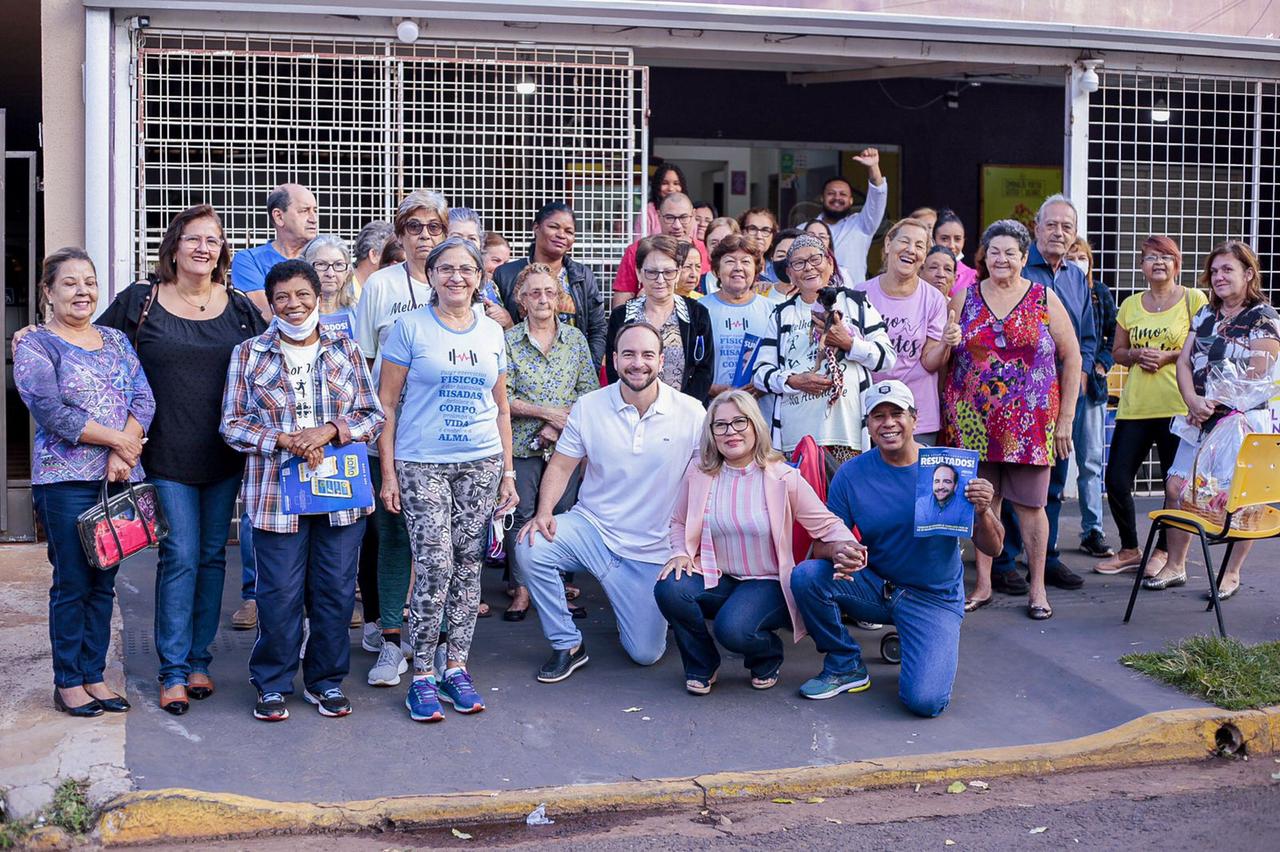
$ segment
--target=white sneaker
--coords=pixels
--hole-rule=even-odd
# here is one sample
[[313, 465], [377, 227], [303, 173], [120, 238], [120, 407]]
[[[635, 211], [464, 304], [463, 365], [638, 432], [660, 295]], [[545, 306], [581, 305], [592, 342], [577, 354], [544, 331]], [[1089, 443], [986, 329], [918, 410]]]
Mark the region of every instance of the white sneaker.
[[854, 622], [857, 627], [866, 630], [879, 630], [885, 626], [880, 623], [858, 620]]
[[380, 619], [372, 623], [365, 623], [362, 628], [362, 634], [361, 647], [366, 651], [373, 653], [379, 653], [381, 649], [382, 640]]
[[399, 646], [394, 643], [383, 641], [378, 658], [374, 666], [370, 669], [367, 680], [368, 684], [372, 686], [397, 686], [400, 682], [400, 675], [408, 671], [408, 663]]

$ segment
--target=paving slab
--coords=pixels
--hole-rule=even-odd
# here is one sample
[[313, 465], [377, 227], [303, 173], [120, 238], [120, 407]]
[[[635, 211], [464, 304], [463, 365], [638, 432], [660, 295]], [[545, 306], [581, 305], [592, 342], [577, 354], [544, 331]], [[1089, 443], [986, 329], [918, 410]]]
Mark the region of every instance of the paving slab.
[[[959, 672], [951, 705], [938, 720], [909, 715], [897, 701], [897, 668], [878, 660], [879, 631], [857, 631], [868, 659], [873, 686], [866, 692], [820, 702], [801, 699], [795, 690], [822, 666], [810, 640], [789, 644], [779, 686], [763, 694], [751, 689], [739, 659], [726, 655], [719, 683], [709, 697], [687, 695], [673, 640], [660, 664], [643, 669], [626, 660], [598, 585], [580, 576], [590, 617], [581, 623], [592, 662], [562, 684], [540, 685], [532, 676], [549, 652], [535, 615], [518, 624], [503, 623], [500, 571], [485, 571], [485, 595], [496, 615], [479, 623], [470, 669], [490, 709], [470, 718], [446, 712], [446, 723], [414, 724], [403, 707], [405, 687], [372, 688], [363, 679], [375, 656], [359, 649], [359, 630], [352, 630], [352, 672], [346, 684], [355, 712], [342, 720], [322, 718], [296, 694], [288, 722], [268, 725], [253, 719], [247, 659], [255, 634], [223, 628], [215, 642], [212, 672], [219, 692], [181, 718], [167, 715], [156, 706], [156, 662], [151, 639], [154, 559], [140, 556], [122, 571], [117, 587], [124, 616], [125, 667], [135, 710], [128, 714], [127, 765], [139, 790], [179, 787], [281, 800], [317, 802], [688, 776], [717, 772], [771, 769], [1054, 741], [1096, 733], [1153, 712], [1207, 705], [1118, 665], [1118, 656], [1214, 629], [1212, 615], [1204, 612], [1205, 569], [1193, 562], [1187, 587], [1141, 595], [1133, 624], [1120, 623], [1132, 576], [1104, 577], [1090, 573], [1081, 592], [1050, 590], [1055, 617], [1044, 623], [1025, 618], [1025, 600], [1003, 596], [966, 619], [962, 630]], [[1249, 643], [1280, 637], [1280, 575], [1272, 569], [1280, 557], [1280, 541], [1261, 543], [1246, 567], [1243, 591], [1225, 605], [1228, 631]], [[238, 551], [229, 548], [223, 624], [239, 603]], [[1067, 564], [1084, 573], [1094, 562], [1081, 553], [1067, 553]], [[1062, 527], [1072, 541], [1078, 520], [1068, 505]]]

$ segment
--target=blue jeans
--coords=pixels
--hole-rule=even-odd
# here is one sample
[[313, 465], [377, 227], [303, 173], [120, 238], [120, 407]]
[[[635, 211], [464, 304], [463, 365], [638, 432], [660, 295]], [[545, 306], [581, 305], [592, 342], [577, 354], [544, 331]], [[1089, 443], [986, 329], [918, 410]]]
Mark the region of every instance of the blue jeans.
[[665, 652], [667, 624], [654, 599], [653, 588], [663, 564], [619, 557], [611, 552], [592, 523], [581, 515], [570, 512], [555, 516], [557, 527], [554, 541], [547, 541], [535, 532], [533, 544], [527, 540], [517, 545], [516, 554], [521, 576], [531, 595], [545, 635], [555, 650], [569, 650], [582, 643], [582, 635], [573, 622], [565, 597], [562, 572], [587, 570], [600, 582], [614, 611], [622, 645], [632, 660], [641, 665], [655, 664]]
[[[673, 574], [655, 584], [653, 592], [661, 613], [673, 627], [686, 678], [709, 679], [719, 668], [721, 659], [715, 643], [717, 639], [729, 651], [743, 655], [744, 663], [754, 678], [768, 678], [776, 674], [783, 660], [783, 644], [775, 631], [790, 625], [790, 616], [779, 581], [766, 579], [742, 580], [723, 575], [715, 587], [706, 590], [702, 575], [686, 575], [677, 580]], [[713, 619], [712, 631], [707, 628], [706, 619]]]
[[79, 537], [76, 521], [80, 514], [101, 501], [100, 482], [69, 481], [44, 485], [34, 485], [32, 489], [35, 508], [46, 534], [48, 558], [53, 568], [49, 607], [49, 628], [55, 686], [66, 688], [102, 682], [111, 629], [115, 579], [118, 569], [100, 570], [89, 564]]
[[254, 529], [254, 546], [258, 564], [256, 598], [258, 605], [258, 634], [249, 659], [250, 680], [260, 693], [292, 694], [302, 640], [304, 612], [310, 623], [310, 633], [302, 665], [305, 688], [316, 694], [339, 686], [349, 671], [351, 644], [348, 625], [353, 607], [359, 552], [366, 525], [364, 517], [347, 526], [331, 526], [327, 515], [300, 515], [297, 533], [278, 533]]
[[209, 648], [215, 638], [219, 622], [226, 563], [226, 546], [233, 509], [242, 478], [235, 476], [213, 483], [193, 485], [157, 478], [151, 479], [170, 527], [170, 534], [161, 542], [156, 577], [155, 610], [155, 644], [160, 663], [159, 679], [166, 687], [186, 683], [191, 672], [208, 673], [212, 658]]
[[253, 550], [253, 527], [248, 515], [244, 512], [239, 521], [239, 546], [241, 555], [242, 569], [241, 600], [246, 601], [255, 600], [256, 562]]
[[1077, 478], [1077, 487], [1081, 513], [1081, 539], [1095, 531], [1101, 533], [1103, 529], [1102, 520], [1103, 505], [1102, 494], [1102, 478], [1106, 402], [1092, 403], [1081, 397], [1073, 425], [1073, 441], [1078, 471]]
[[848, 579], [834, 580], [832, 562], [825, 560], [808, 560], [794, 568], [790, 580], [793, 597], [819, 652], [826, 654], [823, 675], [852, 674], [864, 668], [860, 647], [841, 622], [841, 612], [857, 620], [896, 625], [900, 638], [902, 659], [899, 680], [899, 698], [911, 712], [924, 717], [936, 717], [948, 706], [957, 669], [960, 625], [963, 615], [957, 606], [931, 593], [911, 588], [896, 587], [885, 597], [885, 582], [868, 567]]

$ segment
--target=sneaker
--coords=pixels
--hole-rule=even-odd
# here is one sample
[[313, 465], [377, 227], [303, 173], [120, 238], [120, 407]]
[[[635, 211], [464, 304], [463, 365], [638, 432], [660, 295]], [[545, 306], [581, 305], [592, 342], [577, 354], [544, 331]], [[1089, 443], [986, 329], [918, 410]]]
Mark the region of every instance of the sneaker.
[[545, 683], [554, 683], [562, 681], [569, 677], [575, 670], [586, 664], [589, 660], [583, 642], [575, 653], [568, 650], [554, 650], [550, 658], [545, 662], [536, 675], [537, 681]]
[[485, 706], [482, 699], [475, 690], [470, 675], [465, 669], [455, 668], [447, 671], [438, 688], [439, 699], [452, 705], [456, 712], [464, 714], [476, 713], [484, 710]]
[[687, 677], [686, 682], [686, 689], [690, 694], [699, 695], [705, 695], [710, 693], [712, 687], [716, 682], [717, 676], [714, 672], [709, 678]]
[[241, 605], [231, 616], [231, 624], [234, 629], [239, 630], [247, 630], [254, 629], [257, 625], [257, 605], [256, 600], [246, 600]]
[[991, 580], [993, 589], [1002, 593], [1017, 596], [1029, 594], [1029, 585], [1017, 570], [998, 572], [993, 570]]
[[1106, 542], [1102, 532], [1098, 530], [1092, 530], [1082, 538], [1080, 546], [1081, 551], [1095, 558], [1108, 558], [1114, 556], [1115, 552]]
[[434, 722], [443, 721], [444, 717], [438, 695], [436, 684], [434, 678], [430, 676], [422, 677], [414, 676], [405, 700], [405, 704], [412, 720], [420, 722]]
[[858, 628], [866, 630], [879, 630], [883, 628], [885, 624], [859, 620], [855, 620], [855, 624]]
[[1068, 590], [1080, 589], [1084, 584], [1083, 578], [1073, 572], [1061, 563], [1046, 565], [1045, 572], [1045, 582], [1049, 585]]
[[336, 687], [327, 690], [317, 695], [309, 689], [304, 689], [303, 696], [306, 701], [316, 706], [320, 715], [328, 717], [341, 717], [352, 713], [352, 705], [341, 689]]
[[803, 697], [817, 700], [830, 698], [845, 692], [860, 692], [869, 688], [870, 684], [869, 675], [864, 665], [852, 673], [839, 675], [823, 674], [808, 680], [801, 686], [799, 692]]
[[284, 696], [277, 692], [273, 692], [260, 695], [253, 712], [255, 718], [264, 721], [273, 722], [287, 720], [289, 715]]
[[366, 651], [373, 653], [379, 653], [383, 642], [382, 636], [380, 619], [372, 623], [364, 623], [362, 631], [361, 647]]
[[400, 647], [396, 644], [384, 641], [381, 648], [376, 662], [369, 672], [367, 681], [370, 686], [394, 686], [400, 684], [400, 675], [408, 671], [408, 664]]

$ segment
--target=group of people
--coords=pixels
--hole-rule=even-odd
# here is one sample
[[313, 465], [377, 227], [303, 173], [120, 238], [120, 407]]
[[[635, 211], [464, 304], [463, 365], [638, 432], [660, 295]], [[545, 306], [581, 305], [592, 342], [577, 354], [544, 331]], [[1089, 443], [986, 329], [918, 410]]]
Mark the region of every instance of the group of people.
[[[767, 208], [731, 219], [690, 198], [678, 168], [657, 169], [639, 240], [622, 256], [609, 313], [592, 271], [573, 257], [577, 223], [572, 207], [553, 200], [536, 212], [528, 256], [512, 260], [507, 242], [485, 232], [479, 215], [429, 190], [408, 193], [390, 223], [369, 223], [354, 243], [320, 232], [316, 197], [298, 184], [276, 187], [265, 204], [276, 238], [232, 256], [218, 212], [203, 204], [178, 213], [164, 234], [153, 274], [121, 291], [100, 316], [94, 263], [78, 248], [46, 257], [40, 284], [44, 322], [14, 336], [15, 381], [37, 424], [31, 481], [54, 572], [49, 612], [57, 708], [82, 717], [129, 709], [103, 682], [116, 569], [91, 568], [81, 547], [75, 519], [101, 499], [101, 483], [152, 482], [168, 525], [155, 576], [158, 706], [176, 715], [214, 694], [211, 647], [219, 624], [228, 532], [239, 496], [244, 602], [232, 621], [258, 630], [248, 663], [258, 720], [286, 720], [299, 666], [304, 700], [328, 717], [352, 712], [343, 684], [351, 668], [349, 625], [363, 621], [361, 647], [376, 655], [367, 683], [391, 688], [410, 675], [404, 703], [411, 718], [425, 723], [485, 709], [469, 668], [486, 555], [505, 551], [511, 600], [503, 619], [519, 622], [534, 608], [552, 652], [535, 677], [558, 683], [588, 662], [571, 578], [586, 571], [605, 589], [626, 654], [643, 666], [661, 659], [672, 628], [690, 694], [707, 694], [718, 680], [721, 647], [742, 655], [754, 689], [774, 687], [785, 654], [779, 631], [811, 637], [826, 663], [799, 691], [816, 700], [870, 686], [859, 643], [841, 621], [897, 625], [903, 654], [898, 694], [911, 712], [934, 717], [950, 702], [963, 615], [989, 603], [994, 590], [1027, 595], [1029, 618], [1053, 616], [1045, 585], [1074, 588], [1083, 581], [1060, 563], [1057, 525], [1070, 454], [1078, 456], [1083, 546], [1105, 575], [1135, 569], [1140, 560], [1131, 487], [1142, 457], [1155, 446], [1174, 504], [1202, 436], [1226, 411], [1204, 395], [1208, 368], [1222, 359], [1272, 357], [1280, 350], [1280, 318], [1263, 297], [1256, 254], [1236, 240], [1214, 248], [1196, 287], [1181, 281], [1181, 252], [1169, 237], [1150, 237], [1138, 258], [1149, 288], [1116, 306], [1093, 269], [1071, 200], [1055, 194], [1037, 212], [1034, 234], [1012, 219], [989, 224], [968, 267], [964, 226], [952, 212], [922, 209], [886, 229], [881, 274], [865, 280], [866, 254], [882, 218], [887, 185], [869, 148], [867, 203], [855, 214], [848, 180], [828, 181], [821, 218], [784, 231]], [[972, 507], [978, 581], [966, 597], [957, 538], [913, 534], [919, 449], [930, 444], [977, 450], [981, 465], [963, 493]], [[353, 444], [362, 447], [375, 500], [318, 515], [286, 512], [281, 469], [297, 458], [310, 471]], [[1105, 482], [1122, 549], [1113, 554], [1101, 535], [1102, 427], [1111, 364], [1128, 366]], [[1184, 582], [1188, 537], [1170, 529], [1147, 569], [1153, 590]], [[1247, 547], [1235, 548], [1221, 597], [1234, 595]], [[787, 462], [817, 449], [821, 484]], [[1012, 568], [1025, 551], [1030, 582]], [[1190, 425], [1171, 438], [1171, 418]]]

